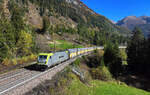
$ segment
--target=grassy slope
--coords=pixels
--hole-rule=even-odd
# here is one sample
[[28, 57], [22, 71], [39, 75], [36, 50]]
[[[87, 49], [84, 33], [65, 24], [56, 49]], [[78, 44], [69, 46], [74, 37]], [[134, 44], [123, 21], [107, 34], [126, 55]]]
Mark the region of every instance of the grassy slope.
[[[58, 50], [62, 50], [74, 48], [82, 48], [84, 46], [80, 45], [74, 45], [73, 43], [63, 40], [56, 40], [56, 49]], [[49, 44], [49, 45], [52, 49], [54, 46], [54, 44]]]
[[142, 90], [131, 87], [130, 87], [123, 85], [118, 85], [118, 84], [113, 82], [109, 82], [95, 81], [91, 82], [90, 86], [88, 86], [82, 83], [76, 78], [75, 77], [74, 81], [72, 81], [71, 85], [67, 87], [66, 92], [67, 90], [67, 95], [150, 95], [150, 93], [147, 92]]
[[142, 90], [131, 87], [120, 85], [116, 84], [116, 83], [102, 82], [95, 81], [95, 83], [94, 84], [98, 86], [96, 87], [95, 92], [96, 92], [95, 95], [150, 95], [150, 93], [146, 92]]

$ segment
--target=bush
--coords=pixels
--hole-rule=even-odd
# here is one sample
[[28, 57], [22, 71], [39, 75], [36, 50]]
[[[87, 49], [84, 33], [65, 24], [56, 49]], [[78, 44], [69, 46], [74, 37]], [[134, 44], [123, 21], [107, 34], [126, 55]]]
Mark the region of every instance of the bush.
[[87, 64], [88, 67], [92, 68], [96, 68], [100, 66], [101, 66], [101, 61], [103, 58], [104, 51], [102, 50], [95, 50], [93, 55], [88, 57], [88, 58], [85, 57], [84, 59], [86, 64]]
[[102, 81], [107, 81], [112, 80], [112, 76], [107, 67], [105, 66], [100, 66], [102, 67], [95, 68], [94, 67], [91, 71], [92, 78], [97, 79], [104, 80]]
[[83, 82], [87, 84], [91, 82], [92, 81], [92, 77], [90, 73], [91, 72], [85, 71], [84, 74], [84, 81]]
[[77, 66], [80, 64], [81, 60], [80, 58], [79, 58], [75, 60], [73, 64]]
[[17, 65], [17, 60], [16, 59], [12, 59], [12, 63], [13, 65]]
[[2, 64], [6, 66], [10, 66], [11, 64], [11, 63], [10, 59], [6, 58], [2, 61]]
[[102, 50], [97, 50], [97, 56], [100, 58], [102, 58], [104, 54], [104, 51]]
[[31, 56], [21, 57], [23, 58], [17, 58], [11, 59], [5, 58], [2, 63], [3, 65], [8, 66], [14, 66], [15, 65], [27, 63], [35, 61], [37, 58], [37, 56], [33, 54], [29, 55]]
[[37, 60], [37, 55], [31, 54], [31, 55], [27, 57], [28, 62], [31, 62]]
[[59, 72], [56, 76], [54, 76], [52, 80], [48, 82], [53, 82], [47, 87], [49, 88], [48, 93], [49, 91], [50, 95], [67, 95], [63, 93], [65, 93], [65, 89], [63, 88], [66, 88], [71, 82], [75, 77], [75, 75], [71, 72], [69, 68], [66, 68], [63, 72]]
[[128, 60], [127, 59], [127, 55], [125, 50], [120, 50], [120, 58], [124, 61]]
[[108, 81], [108, 80], [112, 80], [112, 76], [110, 72], [106, 66], [102, 66], [101, 68], [100, 66], [101, 76], [101, 80]]

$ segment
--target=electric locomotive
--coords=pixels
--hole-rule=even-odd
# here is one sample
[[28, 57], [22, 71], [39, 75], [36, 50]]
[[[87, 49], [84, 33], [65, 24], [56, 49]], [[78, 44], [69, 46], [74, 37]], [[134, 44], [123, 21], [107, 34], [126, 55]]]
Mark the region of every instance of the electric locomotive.
[[78, 48], [70, 49], [62, 51], [51, 53], [41, 53], [38, 55], [38, 59], [37, 66], [38, 64], [41, 68], [44, 67], [45, 68], [53, 66], [69, 59], [85, 53], [90, 52], [96, 49], [101, 49], [98, 47], [91, 47], [87, 48]]

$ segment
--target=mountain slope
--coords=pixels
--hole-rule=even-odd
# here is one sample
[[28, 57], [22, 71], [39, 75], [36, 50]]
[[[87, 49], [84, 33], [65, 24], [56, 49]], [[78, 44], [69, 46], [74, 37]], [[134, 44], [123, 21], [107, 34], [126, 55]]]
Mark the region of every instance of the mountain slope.
[[90, 44], [99, 45], [103, 45], [108, 41], [114, 42], [118, 41], [120, 43], [126, 43], [129, 32], [126, 30], [114, 24], [109, 20], [105, 17], [96, 13], [90, 9], [84, 4], [79, 0], [0, 0], [0, 59], [1, 62], [4, 59], [10, 58], [11, 59], [15, 58], [19, 56], [27, 56], [34, 52], [34, 53], [41, 52], [47, 52], [52, 51], [49, 44], [53, 42], [55, 40], [67, 40], [71, 42], [79, 45], [80, 44], [85, 45]]
[[129, 16], [117, 22], [117, 25], [128, 28], [128, 29], [133, 30], [135, 26], [136, 26], [140, 27], [143, 31], [144, 35], [147, 36], [150, 32], [150, 17], [148, 16], [142, 16], [138, 17], [134, 16]]
[[[25, 10], [25, 14], [24, 17], [26, 21], [26, 24], [38, 29], [42, 29], [43, 25], [43, 17], [46, 17], [47, 19], [50, 23], [50, 27], [52, 27], [56, 30], [62, 31], [63, 28], [68, 29], [73, 29], [73, 30], [78, 32], [82, 37], [85, 37], [81, 40], [83, 40], [86, 38], [87, 40], [91, 39], [92, 40], [91, 43], [94, 43], [94, 39], [99, 40], [100, 40], [102, 36], [104, 40], [107, 37], [109, 37], [112, 41], [113, 40], [111, 36], [115, 36], [114, 40], [123, 38], [122, 37], [122, 36], [126, 36], [129, 31], [125, 30], [120, 27], [119, 27], [114, 24], [109, 20], [105, 17], [96, 13], [92, 10], [88, 8], [84, 3], [79, 0], [5, 0], [8, 1], [8, 10], [6, 6], [5, 10], [7, 10], [7, 14], [9, 13], [11, 17], [12, 12], [11, 14], [11, 10], [10, 6], [14, 4], [13, 2], [17, 3], [19, 7], [23, 8]], [[102, 43], [103, 45], [104, 41], [99, 41], [94, 44]], [[92, 35], [91, 31], [94, 31]], [[88, 30], [89, 32], [89, 33], [87, 32]], [[98, 34], [98, 38], [97, 36]]]

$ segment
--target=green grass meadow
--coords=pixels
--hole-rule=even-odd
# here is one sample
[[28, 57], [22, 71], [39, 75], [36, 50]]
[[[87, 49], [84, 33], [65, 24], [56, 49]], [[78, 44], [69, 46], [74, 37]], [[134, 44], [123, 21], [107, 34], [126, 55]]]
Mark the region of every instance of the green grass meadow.
[[93, 81], [88, 85], [83, 84], [80, 80], [76, 78], [76, 79], [73, 80], [70, 86], [67, 87], [66, 92], [67, 90], [67, 95], [150, 95], [150, 93], [143, 90], [142, 90], [135, 88], [124, 85], [120, 85], [115, 82], [106, 82], [95, 80]]
[[[56, 50], [62, 50], [74, 48], [83, 48], [83, 46], [81, 45], [76, 45], [70, 42], [63, 40], [56, 40], [56, 42], [57, 42], [55, 46], [56, 48]], [[50, 48], [54, 48], [54, 44], [49, 44]]]

